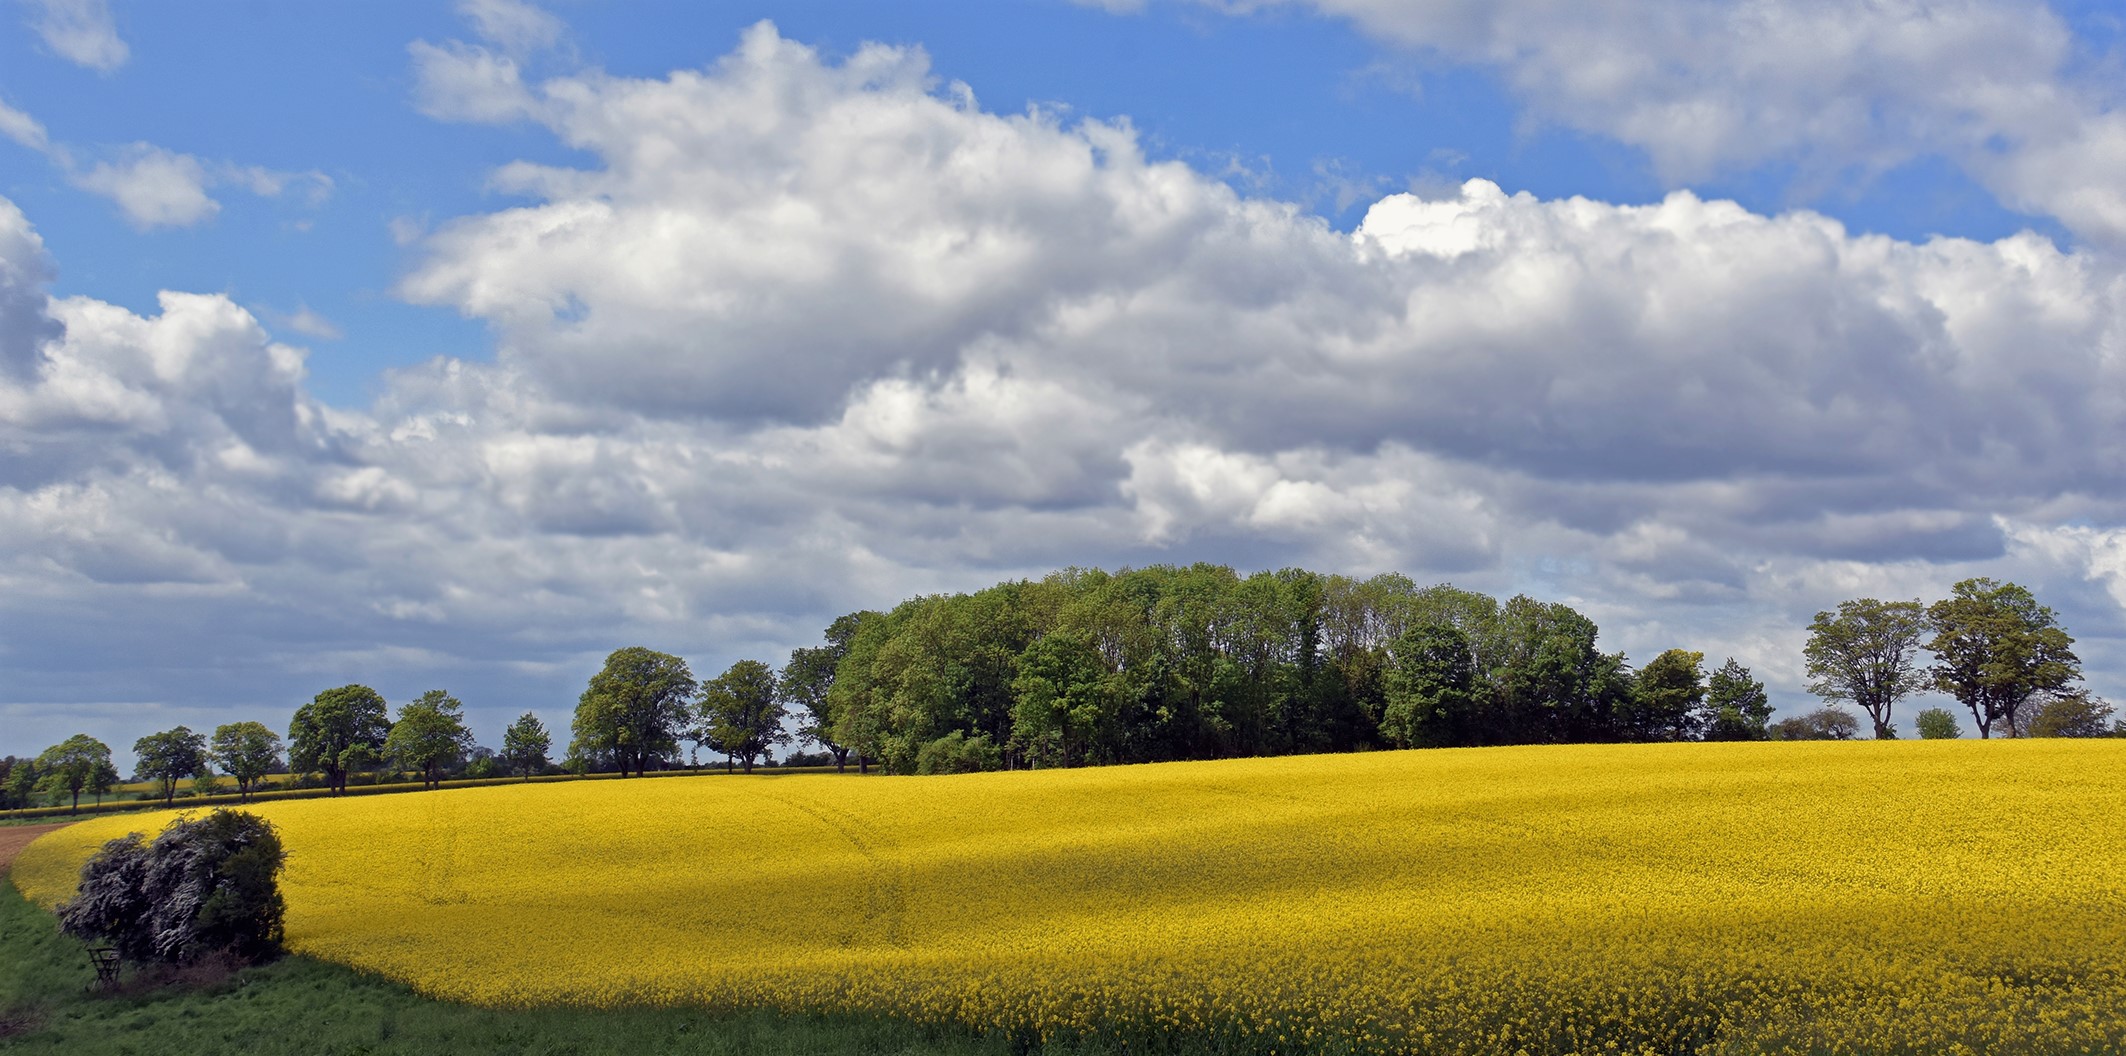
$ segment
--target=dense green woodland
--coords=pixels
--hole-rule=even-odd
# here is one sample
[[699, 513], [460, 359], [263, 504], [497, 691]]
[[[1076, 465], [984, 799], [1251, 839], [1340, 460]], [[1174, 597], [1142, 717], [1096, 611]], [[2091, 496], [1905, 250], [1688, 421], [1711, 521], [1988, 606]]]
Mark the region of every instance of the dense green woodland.
[[[413, 776], [430, 789], [448, 778], [571, 772], [635, 774], [698, 765], [702, 748], [748, 770], [794, 739], [823, 750], [783, 760], [917, 774], [1376, 749], [1609, 741], [1853, 738], [1861, 719], [1835, 705], [1772, 723], [1764, 686], [1732, 658], [1708, 673], [1703, 653], [1673, 647], [1635, 669], [1623, 654], [1600, 650], [1596, 623], [1568, 606], [1517, 596], [1506, 601], [1447, 585], [1420, 587], [1397, 573], [1362, 580], [1295, 569], [1242, 576], [1224, 565], [1105, 570], [1073, 569], [975, 592], [914, 598], [887, 612], [858, 611], [833, 621], [820, 645], [795, 650], [781, 672], [751, 658], [701, 682], [682, 658], [636, 646], [614, 651], [580, 696], [560, 767], [548, 730], [528, 711], [506, 730], [499, 753], [475, 745], [455, 696], [432, 689], [390, 715], [384, 697], [363, 684], [328, 689], [294, 712], [286, 741], [257, 721], [223, 724], [209, 737], [180, 726], [135, 741], [136, 776], [169, 803], [187, 776], [202, 795], [229, 779], [248, 798], [273, 774], [293, 771], [292, 784], [344, 792], [357, 773], [373, 784]], [[1897, 706], [1915, 693], [1939, 690], [1963, 706], [1980, 737], [2126, 735], [2109, 705], [2080, 686], [2080, 662], [2054, 614], [2021, 586], [1976, 577], [1936, 602], [1852, 599], [1814, 617], [1804, 655], [1813, 694], [1859, 708], [1878, 739], [1898, 736]], [[99, 798], [117, 784], [108, 746], [79, 734], [31, 759], [0, 758], [0, 806]], [[1959, 737], [1957, 716], [1935, 707], [1915, 716], [1921, 737]]]
[[781, 676], [782, 694], [812, 738], [837, 757], [901, 772], [1105, 764], [1402, 747], [1592, 741], [1765, 737], [1769, 710], [1762, 687], [1732, 660], [1706, 684], [1701, 654], [1672, 649], [1635, 672], [1622, 654], [1601, 651], [1596, 623], [1566, 605], [1517, 596], [1505, 602], [1448, 585], [1421, 587], [1397, 573], [1362, 580], [1295, 569], [1241, 576], [1229, 567], [1201, 564], [1108, 572], [1076, 569], [967, 594], [917, 597], [886, 613], [860, 612], [835, 620], [821, 646], [796, 651]]

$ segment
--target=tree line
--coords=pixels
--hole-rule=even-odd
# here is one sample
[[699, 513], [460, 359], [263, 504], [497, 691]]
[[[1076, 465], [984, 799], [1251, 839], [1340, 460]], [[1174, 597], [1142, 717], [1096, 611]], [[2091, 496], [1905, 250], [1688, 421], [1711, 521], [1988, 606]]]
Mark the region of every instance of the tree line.
[[[2082, 686], [2072, 639], [2023, 586], [1980, 578], [1962, 581], [1940, 602], [1852, 599], [1815, 616], [1803, 657], [1824, 709], [1774, 722], [1764, 685], [1732, 657], [1708, 671], [1704, 653], [1672, 647], [1639, 667], [1598, 647], [1596, 622], [1567, 605], [1518, 595], [1505, 601], [1447, 584], [1421, 587], [1398, 573], [1360, 579], [1293, 568], [1244, 576], [1223, 565], [1104, 570], [1075, 568], [965, 594], [931, 595], [834, 619], [818, 645], [795, 649], [782, 669], [742, 659], [714, 678], [698, 681], [683, 658], [637, 646], [613, 651], [579, 697], [561, 770], [629, 774], [697, 765], [703, 747], [748, 772], [774, 748], [800, 741], [821, 751], [785, 760], [915, 774], [1401, 748], [1584, 742], [1854, 738], [1861, 725], [1840, 703], [1860, 708], [1877, 738], [1896, 737], [1895, 706], [1922, 691], [1940, 691], [1964, 706], [1981, 737], [2126, 735], [2107, 704]], [[344, 792], [350, 774], [389, 765], [435, 788], [447, 774], [529, 776], [554, 770], [551, 735], [530, 711], [507, 728], [499, 753], [475, 745], [455, 696], [433, 689], [389, 715], [385, 698], [365, 685], [328, 689], [295, 711], [285, 741], [260, 722], [229, 723], [204, 736], [181, 726], [136, 740], [137, 773], [171, 802], [180, 781], [218, 782], [217, 767], [246, 798], [272, 773], [315, 774], [325, 787]], [[3, 805], [108, 792], [119, 781], [107, 746], [79, 734], [31, 759], [0, 759]], [[1921, 737], [1957, 736], [1960, 724], [1945, 708], [1917, 715]]]

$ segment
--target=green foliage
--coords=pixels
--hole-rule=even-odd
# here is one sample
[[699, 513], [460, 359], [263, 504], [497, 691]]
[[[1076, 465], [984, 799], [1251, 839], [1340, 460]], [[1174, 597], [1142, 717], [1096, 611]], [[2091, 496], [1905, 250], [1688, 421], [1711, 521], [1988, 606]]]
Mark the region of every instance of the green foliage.
[[[1006, 582], [972, 594], [914, 598], [885, 613], [855, 613], [836, 622], [824, 646], [794, 653], [781, 690], [818, 742], [903, 774], [918, 769], [923, 748], [958, 730], [966, 741], [988, 736], [1004, 766], [1057, 766], [1364, 749], [1394, 744], [1499, 744], [1620, 739], [1638, 719], [1633, 678], [1621, 655], [1599, 650], [1594, 622], [1567, 606], [1518, 597], [1506, 602], [1446, 585], [1420, 589], [1399, 574], [1359, 580], [1292, 569], [1241, 576], [1228, 567], [1202, 564], [1120, 570], [1069, 568], [1038, 581]], [[1438, 657], [1406, 640], [1414, 628], [1441, 627], [1465, 644]], [[1696, 713], [1647, 720], [1663, 736], [1690, 735]]]
[[110, 842], [84, 866], [77, 896], [57, 909], [62, 929], [81, 940], [111, 944], [124, 959], [188, 964], [218, 952], [253, 960], [277, 952], [283, 935], [284, 904], [278, 890], [278, 875], [286, 856], [271, 824], [254, 814], [219, 809], [201, 819], [179, 817], [150, 842], [136, 833]]
[[638, 646], [614, 650], [580, 696], [573, 723], [574, 740], [569, 753], [586, 767], [595, 769], [600, 756], [622, 775], [645, 774], [652, 763], [661, 766], [677, 752], [679, 734], [687, 725], [697, 685], [684, 659]]
[[1475, 662], [1467, 635], [1449, 624], [1429, 623], [1410, 628], [1392, 647], [1393, 662], [1386, 677], [1385, 702], [1380, 723], [1380, 733], [1396, 747], [1437, 746], [1471, 743], [1478, 725]]
[[526, 780], [546, 769], [551, 745], [550, 737], [542, 722], [532, 712], [526, 711], [504, 733], [500, 758], [509, 772], [523, 776]]
[[832, 740], [835, 721], [831, 691], [837, 667], [846, 656], [866, 614], [858, 613], [838, 617], [825, 631], [826, 645], [794, 649], [777, 682], [779, 696], [787, 708], [794, 708], [799, 721], [798, 737], [801, 742], [819, 745], [830, 754], [838, 771], [845, 769], [849, 748]]
[[1768, 723], [1772, 710], [1764, 685], [1755, 679], [1749, 669], [1731, 657], [1709, 678], [1702, 722], [1705, 739], [1709, 741], [1766, 740], [1769, 736]]
[[977, 735], [969, 739], [961, 731], [956, 730], [924, 745], [918, 753], [915, 768], [917, 774], [971, 773], [998, 769], [1001, 761], [1001, 749], [989, 740], [987, 735]]
[[1989, 737], [1996, 723], [2004, 724], [2010, 737], [2025, 735], [2033, 702], [2064, 694], [2080, 677], [2080, 661], [2071, 648], [2073, 640], [2059, 627], [2053, 611], [2039, 604], [2025, 587], [1978, 577], [1955, 584], [1951, 597], [1928, 607], [1926, 622], [1934, 636], [1927, 646], [1938, 658], [1931, 670], [1936, 687], [1954, 697], [1970, 711], [1982, 738]]
[[1641, 740], [1688, 740], [1699, 732], [1702, 719], [1700, 713], [1707, 691], [1702, 667], [1704, 653], [1671, 648], [1662, 653], [1640, 670], [1633, 681], [1628, 708], [1619, 725], [1628, 735]]
[[36, 789], [55, 797], [62, 794], [71, 796], [71, 806], [78, 811], [81, 792], [94, 786], [99, 792], [110, 788], [116, 777], [108, 746], [85, 734], [77, 734], [43, 751], [35, 761]]
[[1917, 668], [1919, 642], [1927, 629], [1927, 614], [1918, 600], [1883, 602], [1866, 597], [1840, 603], [1836, 612], [1817, 612], [1804, 653], [1812, 683], [1809, 690], [1827, 701], [1851, 701], [1870, 717], [1877, 738], [1895, 737], [1892, 710], [1897, 702], [1929, 686], [1929, 677]]
[[217, 726], [210, 741], [211, 758], [236, 781], [238, 792], [246, 800], [281, 763], [282, 745], [280, 738], [263, 724], [253, 721], [244, 721]]
[[439, 786], [446, 768], [457, 764], [472, 747], [473, 739], [463, 720], [463, 704], [444, 690], [429, 690], [402, 707], [397, 721], [393, 723], [383, 745], [383, 755], [402, 768], [419, 772], [425, 785], [432, 789]]
[[785, 711], [778, 696], [774, 672], [767, 664], [753, 660], [740, 660], [716, 678], [702, 685], [697, 717], [706, 742], [724, 752], [729, 759], [741, 760], [745, 772], [751, 773], [754, 761], [776, 744], [785, 743], [790, 737], [781, 729]]
[[1923, 710], [1916, 716], [1916, 726], [1921, 739], [1957, 739], [1961, 733], [1955, 716], [1946, 709], [1936, 707]]
[[478, 754], [465, 767], [465, 777], [474, 780], [487, 780], [505, 775], [502, 766], [493, 755]]
[[135, 780], [155, 782], [166, 805], [173, 802], [178, 783], [185, 778], [196, 776], [210, 769], [206, 738], [181, 725], [171, 730], [153, 734], [138, 739], [133, 746], [137, 759]]
[[390, 725], [386, 717], [387, 703], [376, 691], [364, 685], [352, 684], [320, 692], [311, 703], [299, 707], [291, 721], [288, 742], [290, 768], [299, 772], [321, 772], [328, 787], [344, 792], [348, 775], [379, 759]]
[[1838, 708], [1827, 706], [1805, 715], [1789, 717], [1771, 725], [1768, 731], [1771, 740], [1851, 740], [1859, 732], [1859, 721], [1853, 715]]
[[2084, 691], [2069, 691], [2052, 698], [2039, 707], [2029, 723], [2029, 735], [2035, 737], [2095, 738], [2111, 736], [2115, 732], [2111, 722], [2114, 708], [2102, 699]]

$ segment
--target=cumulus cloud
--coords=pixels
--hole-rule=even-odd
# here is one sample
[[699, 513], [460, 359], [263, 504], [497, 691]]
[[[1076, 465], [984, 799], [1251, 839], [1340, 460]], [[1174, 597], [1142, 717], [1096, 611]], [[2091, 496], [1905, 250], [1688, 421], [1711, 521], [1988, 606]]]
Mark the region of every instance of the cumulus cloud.
[[[2061, 605], [2099, 672], [2126, 673], [2118, 636], [2126, 281], [2105, 259], [2026, 235], [1989, 243], [1857, 236], [1808, 211], [1770, 217], [1682, 192], [1645, 206], [1537, 198], [1473, 180], [1436, 197], [1383, 197], [1352, 232], [1143, 152], [1126, 122], [987, 112], [914, 49], [868, 46], [834, 62], [760, 24], [711, 67], [640, 80], [586, 70], [514, 84], [500, 108], [488, 80], [434, 81], [432, 105], [458, 119], [532, 120], [590, 159], [581, 169], [509, 164], [493, 177], [524, 202], [404, 231], [416, 253], [401, 294], [485, 322], [496, 337], [493, 359], [445, 358], [392, 374], [372, 407], [333, 409], [306, 395], [301, 354], [225, 297], [171, 293], [150, 316], [85, 298], [49, 299], [44, 252], [19, 212], [0, 212], [0, 316], [22, 369], [0, 382], [0, 607], [39, 615], [11, 663], [129, 614], [104, 636], [143, 641], [142, 620], [183, 645], [146, 643], [138, 669], [78, 686], [32, 666], [18, 700], [227, 698], [284, 704], [340, 680], [374, 678], [389, 695], [460, 677], [499, 693], [497, 724], [537, 700], [557, 719], [603, 650], [639, 641], [694, 657], [701, 669], [802, 644], [836, 613], [1072, 564], [1210, 560], [1411, 575], [1570, 601], [1602, 621], [1609, 644], [1643, 657], [1676, 644], [1743, 658], [1797, 703], [1799, 627], [1846, 596], [1936, 596], [1965, 574], [2017, 577]], [[240, 657], [204, 672], [183, 651]]]
[[68, 61], [104, 73], [113, 72], [129, 60], [129, 47], [119, 36], [107, 0], [34, 0], [35, 15], [30, 24], [52, 51]]
[[1697, 0], [1559, 5], [1548, 0], [1457, 0], [1417, 4], [1396, 0], [1199, 0], [1236, 15], [1277, 7], [1303, 7], [1351, 22], [1378, 38], [1446, 61], [1493, 67], [1538, 118], [1610, 137], [1645, 150], [1659, 173], [1676, 186], [1769, 163], [1792, 163], [1820, 187], [1931, 155], [1960, 164], [2013, 208], [2055, 216], [2081, 235], [2114, 243], [2126, 240], [2126, 192], [2114, 177], [2126, 147], [2126, 113], [2114, 78], [2080, 75], [2074, 37], [2063, 19], [2041, 0], [1893, 0], [1863, 5], [1826, 0], [1773, 4]]

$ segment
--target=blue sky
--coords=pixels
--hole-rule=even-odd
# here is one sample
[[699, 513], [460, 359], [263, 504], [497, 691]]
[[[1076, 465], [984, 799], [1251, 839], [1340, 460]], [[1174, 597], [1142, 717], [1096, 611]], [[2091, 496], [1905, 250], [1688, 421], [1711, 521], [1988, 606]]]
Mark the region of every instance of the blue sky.
[[1788, 707], [1803, 705], [1797, 626], [1843, 597], [1937, 595], [1966, 574], [2019, 578], [2067, 615], [2096, 674], [2126, 671], [2115, 645], [2126, 556], [2115, 468], [2126, 208], [2118, 16], [2108, 3], [1795, 4], [1752, 15], [1698, 1], [1604, 5], [1563, 16], [1540, 3], [1271, 2], [553, 3], [243, 5], [22, 0], [0, 11], [0, 194], [20, 216], [0, 239], [0, 350], [25, 349], [4, 400], [7, 642], [0, 644], [0, 751], [30, 752], [86, 724], [116, 743], [171, 723], [279, 717], [323, 685], [365, 680], [396, 700], [447, 682], [493, 730], [528, 705], [557, 721], [615, 633], [687, 653], [709, 671], [745, 654], [777, 659], [839, 612], [1069, 564], [1209, 560], [1410, 575], [1573, 600], [1634, 656], [1681, 644], [1753, 663]]

